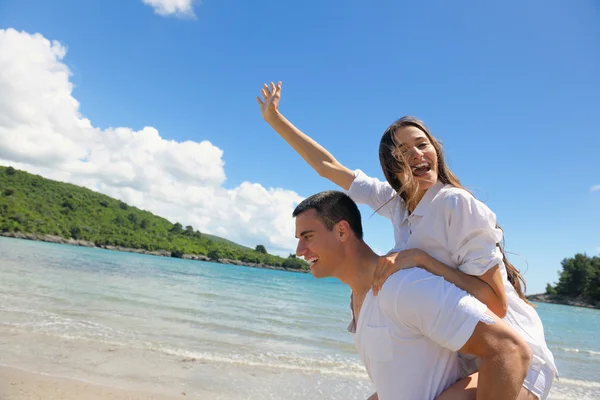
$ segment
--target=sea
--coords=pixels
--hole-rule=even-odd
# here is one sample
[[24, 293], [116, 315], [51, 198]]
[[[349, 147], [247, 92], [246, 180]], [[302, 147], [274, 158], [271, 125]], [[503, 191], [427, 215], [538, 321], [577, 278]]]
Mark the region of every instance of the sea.
[[[186, 394], [187, 398], [232, 400], [247, 399], [364, 399], [374, 392], [346, 329], [350, 319], [349, 288], [334, 279], [318, 280], [306, 274], [145, 255], [0, 237], [0, 364], [29, 371], [120, 388], [174, 394]], [[600, 399], [600, 310], [539, 303], [537, 309], [544, 323], [547, 341], [560, 370], [560, 379], [552, 388], [550, 399]]]

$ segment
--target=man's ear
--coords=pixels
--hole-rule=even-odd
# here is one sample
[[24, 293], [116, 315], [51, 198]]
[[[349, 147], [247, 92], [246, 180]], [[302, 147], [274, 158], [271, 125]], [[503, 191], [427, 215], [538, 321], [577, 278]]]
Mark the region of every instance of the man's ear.
[[340, 241], [343, 242], [347, 241], [350, 236], [351, 232], [350, 226], [349, 225], [347, 221], [343, 220], [336, 224], [336, 232]]

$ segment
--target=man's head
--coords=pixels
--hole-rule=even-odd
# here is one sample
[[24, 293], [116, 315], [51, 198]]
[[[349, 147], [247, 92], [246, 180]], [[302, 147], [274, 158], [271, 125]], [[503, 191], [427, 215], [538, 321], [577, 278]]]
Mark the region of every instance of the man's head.
[[317, 278], [338, 276], [337, 272], [342, 266], [345, 256], [358, 241], [362, 241], [363, 234], [360, 211], [352, 199], [344, 193], [337, 191], [324, 191], [309, 197], [300, 203], [292, 213], [296, 220], [296, 236], [298, 243], [296, 254], [305, 258], [311, 266], [311, 273]]

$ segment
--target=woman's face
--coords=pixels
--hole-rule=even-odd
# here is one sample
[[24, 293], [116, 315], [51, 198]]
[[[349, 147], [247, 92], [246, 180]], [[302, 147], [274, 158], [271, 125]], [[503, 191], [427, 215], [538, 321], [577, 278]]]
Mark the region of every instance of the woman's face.
[[406, 126], [395, 131], [396, 149], [401, 157], [408, 165], [403, 174], [399, 174], [398, 178], [403, 185], [409, 180], [406, 174], [411, 173], [418, 183], [418, 188], [419, 192], [423, 192], [428, 189], [436, 183], [438, 178], [437, 152], [426, 134], [418, 128], [413, 126]]

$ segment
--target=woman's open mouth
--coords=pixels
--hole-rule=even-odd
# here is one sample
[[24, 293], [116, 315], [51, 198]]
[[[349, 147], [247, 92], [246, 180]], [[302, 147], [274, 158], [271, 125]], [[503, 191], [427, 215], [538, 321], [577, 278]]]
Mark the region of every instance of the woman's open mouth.
[[426, 175], [430, 170], [431, 172], [431, 167], [429, 163], [425, 162], [423, 162], [411, 167], [412, 172], [415, 177], [418, 177]]

